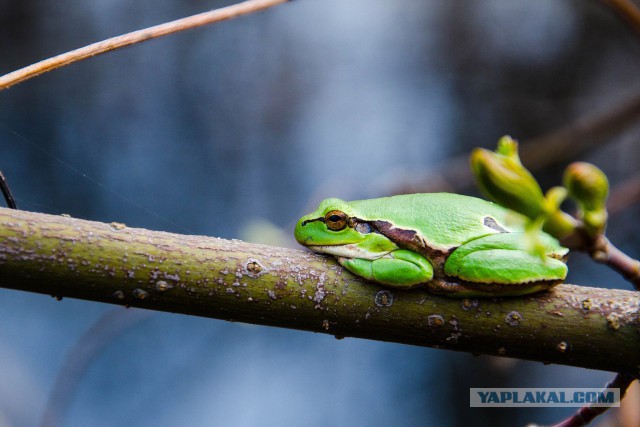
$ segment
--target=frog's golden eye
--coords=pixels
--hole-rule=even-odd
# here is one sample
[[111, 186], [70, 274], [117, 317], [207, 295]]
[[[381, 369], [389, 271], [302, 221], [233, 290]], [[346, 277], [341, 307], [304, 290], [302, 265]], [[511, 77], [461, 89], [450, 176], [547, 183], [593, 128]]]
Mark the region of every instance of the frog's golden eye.
[[344, 229], [347, 225], [347, 216], [343, 211], [334, 210], [327, 213], [324, 218], [326, 224], [329, 229], [335, 231], [339, 231]]

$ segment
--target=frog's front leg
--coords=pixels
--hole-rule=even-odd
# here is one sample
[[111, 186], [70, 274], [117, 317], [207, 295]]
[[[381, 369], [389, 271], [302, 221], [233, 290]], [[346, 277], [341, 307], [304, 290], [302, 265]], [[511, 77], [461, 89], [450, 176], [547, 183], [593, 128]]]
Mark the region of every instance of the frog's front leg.
[[416, 253], [408, 250], [395, 250], [381, 258], [371, 260], [358, 258], [338, 258], [339, 263], [353, 273], [366, 279], [394, 287], [407, 288], [413, 287], [431, 280], [433, 276], [433, 268], [427, 259]]
[[509, 285], [520, 285], [533, 284], [537, 282], [558, 282], [565, 279], [567, 272], [567, 266], [562, 260], [569, 250], [561, 247], [555, 239], [546, 235], [538, 235], [539, 241], [543, 246], [546, 256], [540, 257], [530, 253], [527, 247], [527, 242], [524, 233], [501, 233], [482, 237], [471, 241], [459, 247], [450, 255], [445, 264], [445, 274], [469, 282], [502, 284], [507, 285], [502, 289], [508, 293]]

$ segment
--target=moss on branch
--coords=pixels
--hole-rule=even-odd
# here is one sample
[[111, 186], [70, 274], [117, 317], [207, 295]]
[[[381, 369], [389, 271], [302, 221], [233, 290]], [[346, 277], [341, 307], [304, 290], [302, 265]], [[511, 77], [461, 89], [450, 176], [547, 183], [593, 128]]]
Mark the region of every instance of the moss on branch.
[[424, 290], [399, 291], [380, 288], [350, 274], [330, 258], [302, 251], [199, 236], [189, 236], [131, 228], [115, 223], [108, 224], [65, 217], [0, 208], [0, 286], [25, 291], [222, 319], [326, 333], [341, 337], [355, 337], [518, 358], [619, 372], [640, 373], [640, 343], [639, 298], [636, 292], [567, 285], [560, 285], [552, 291], [519, 298], [454, 299], [433, 295]]

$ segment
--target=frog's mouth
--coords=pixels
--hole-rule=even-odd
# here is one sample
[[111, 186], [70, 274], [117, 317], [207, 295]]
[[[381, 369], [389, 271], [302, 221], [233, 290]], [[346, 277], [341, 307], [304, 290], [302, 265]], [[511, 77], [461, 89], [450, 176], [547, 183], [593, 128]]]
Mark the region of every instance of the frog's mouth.
[[308, 247], [311, 251], [332, 255], [338, 257], [352, 259], [361, 259], [374, 260], [383, 257], [389, 253], [389, 251], [381, 252], [372, 252], [368, 250], [360, 248], [357, 244], [342, 244], [340, 245], [308, 245]]

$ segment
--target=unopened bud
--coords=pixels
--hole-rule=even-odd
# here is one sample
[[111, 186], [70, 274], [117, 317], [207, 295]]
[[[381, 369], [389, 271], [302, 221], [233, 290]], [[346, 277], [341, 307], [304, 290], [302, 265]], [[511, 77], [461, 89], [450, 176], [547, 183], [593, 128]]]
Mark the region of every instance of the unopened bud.
[[472, 170], [475, 174], [478, 185], [485, 195], [499, 204], [522, 214], [532, 219], [539, 217], [544, 212], [545, 198], [539, 185], [535, 179], [522, 164], [519, 158], [517, 150], [517, 142], [508, 136], [500, 138], [495, 152], [484, 149], [475, 149], [472, 153], [470, 159]]
[[580, 211], [580, 215], [587, 229], [592, 235], [603, 232], [607, 222], [606, 201], [608, 196], [609, 188], [608, 180], [605, 174], [598, 168], [591, 164], [583, 162], [575, 162], [568, 166], [564, 175], [564, 185], [567, 189], [569, 194], [578, 204]]
[[566, 170], [564, 176], [564, 185], [569, 192], [569, 195], [581, 204], [587, 210], [595, 210], [604, 209], [608, 195], [609, 187], [608, 181], [606, 175], [598, 168], [590, 163], [580, 162], [576, 162], [569, 165]]

